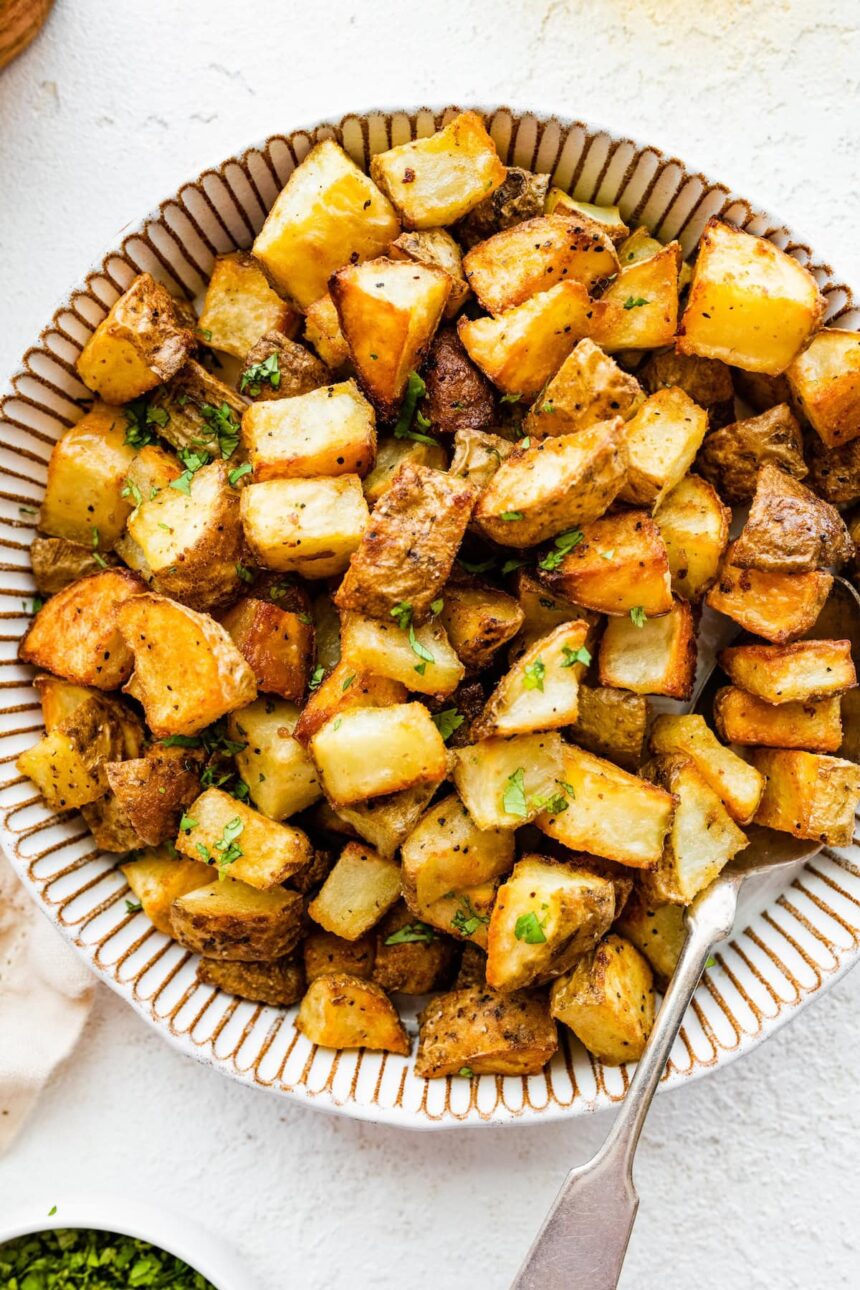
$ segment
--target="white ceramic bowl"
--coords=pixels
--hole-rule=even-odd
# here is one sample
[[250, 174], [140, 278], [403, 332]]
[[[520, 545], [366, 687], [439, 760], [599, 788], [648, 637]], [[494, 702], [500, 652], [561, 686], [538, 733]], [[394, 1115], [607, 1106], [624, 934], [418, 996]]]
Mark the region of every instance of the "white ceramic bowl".
[[[294, 1011], [247, 1003], [195, 981], [195, 957], [153, 929], [143, 914], [126, 913], [127, 886], [112, 857], [98, 854], [79, 816], [49, 812], [15, 768], [15, 758], [42, 730], [29, 670], [16, 663], [16, 645], [29, 620], [25, 609], [33, 588], [27, 557], [52, 442], [81, 415], [75, 400], [88, 394], [75, 374], [74, 360], [93, 328], [137, 272], [146, 268], [175, 292], [198, 296], [216, 254], [248, 246], [292, 169], [318, 139], [333, 135], [365, 167], [371, 154], [413, 137], [429, 134], [458, 108], [369, 111], [271, 137], [192, 179], [121, 236], [97, 266], [69, 292], [22, 363], [0, 408], [5, 423], [0, 451], [0, 592], [3, 598], [0, 652], [0, 840], [33, 897], [96, 973], [178, 1049], [242, 1081], [330, 1111], [419, 1129], [543, 1121], [608, 1107], [625, 1096], [628, 1069], [602, 1066], [564, 1032], [560, 1052], [541, 1076], [429, 1080], [416, 1078], [409, 1058], [357, 1051], [337, 1053], [312, 1046], [292, 1025]], [[783, 892], [766, 891], [760, 911], [717, 955], [717, 966], [705, 973], [668, 1065], [663, 1086], [676, 1086], [732, 1060], [761, 1042], [857, 961], [860, 942], [860, 847], [840, 852], [825, 850]], [[555, 182], [586, 200], [619, 204], [629, 223], [645, 222], [663, 241], [677, 236], [689, 254], [709, 216], [715, 213], [784, 247], [812, 269], [828, 301], [828, 319], [849, 327], [860, 324], [849, 290], [783, 222], [657, 149], [580, 122], [499, 107], [485, 113], [503, 160], [553, 174]]]

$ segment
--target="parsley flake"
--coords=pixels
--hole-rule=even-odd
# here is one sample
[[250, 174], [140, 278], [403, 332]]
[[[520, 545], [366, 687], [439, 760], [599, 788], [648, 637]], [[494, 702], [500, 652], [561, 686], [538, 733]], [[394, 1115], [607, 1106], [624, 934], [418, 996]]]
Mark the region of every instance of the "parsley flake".
[[410, 622], [409, 629], [409, 643], [412, 650], [426, 666], [417, 666], [415, 670], [421, 675], [425, 673], [427, 661], [431, 663], [435, 662], [435, 656], [416, 638], [414, 627]]
[[437, 446], [437, 441], [431, 437], [412, 429], [413, 419], [418, 420], [418, 424], [428, 428], [431, 423], [422, 416], [419, 421], [416, 415], [418, 401], [426, 394], [426, 385], [421, 376], [413, 370], [409, 375], [400, 414], [394, 429], [394, 437], [400, 439], [411, 439], [415, 441]]
[[537, 659], [532, 663], [524, 668], [523, 685], [524, 690], [533, 690], [544, 691], [544, 680], [546, 672], [546, 667], [541, 659]]
[[539, 567], [546, 571], [552, 571], [558, 568], [567, 554], [583, 540], [583, 533], [577, 529], [572, 529], [554, 538], [554, 550], [550, 551], [539, 563]]
[[225, 824], [221, 838], [213, 844], [217, 853], [216, 862], [222, 874], [227, 867], [245, 854], [234, 840], [242, 834], [244, 827], [244, 823], [239, 815]]
[[342, 692], [346, 692], [352, 685], [356, 679], [356, 675], [351, 673], [344, 681], [342, 685]]
[[514, 933], [516, 938], [528, 944], [541, 944], [546, 943], [546, 937], [542, 926], [536, 914], [532, 911], [518, 917], [515, 924]]
[[516, 392], [512, 392], [501, 395], [500, 404], [515, 404], [520, 402], [522, 398], [522, 393]]
[[399, 628], [405, 630], [410, 626], [412, 619], [412, 605], [408, 602], [399, 602], [390, 611], [390, 616], [394, 618]]
[[494, 568], [497, 561], [493, 558], [477, 562], [472, 562], [458, 556], [457, 563], [467, 572], [473, 574], [478, 574], [486, 572]]
[[320, 664], [315, 667], [308, 684], [309, 690], [313, 691], [319, 688], [325, 675], [325, 668]]
[[518, 768], [507, 780], [502, 797], [502, 805], [506, 813], [524, 819], [529, 815], [526, 799], [524, 778], [525, 774], [524, 768]]
[[458, 1070], [457, 1074], [461, 1077], [470, 1079], [474, 1077], [472, 1069], [468, 1066], [463, 1066]]
[[202, 404], [200, 408], [201, 415], [216, 439], [221, 456], [225, 459], [229, 459], [238, 445], [240, 438], [240, 426], [235, 414], [227, 402], [222, 402], [220, 409], [210, 404]]
[[431, 602], [430, 607], [431, 614], [437, 617], [444, 607], [444, 601], [441, 597]]
[[561, 664], [562, 668], [568, 668], [573, 667], [576, 663], [581, 663], [586, 666], [590, 665], [592, 658], [590, 651], [585, 646], [574, 649], [568, 646], [563, 646], [563, 652], [564, 658]]
[[642, 297], [628, 297], [624, 303], [623, 308], [628, 311], [645, 305], [649, 303], [647, 299]]
[[235, 488], [238, 484], [240, 479], [251, 472], [253, 468], [249, 462], [245, 462], [228, 473], [228, 482]]
[[642, 606], [635, 606], [630, 609], [629, 614], [631, 620], [636, 628], [643, 628], [647, 620], [647, 616]]
[[239, 389], [241, 394], [247, 392], [254, 398], [261, 393], [262, 385], [267, 382], [273, 389], [278, 389], [281, 382], [281, 375], [279, 367], [279, 354], [275, 351], [260, 363], [252, 364], [242, 372]]
[[457, 708], [453, 707], [431, 715], [432, 719], [444, 741], [448, 740], [453, 734], [465, 721], [465, 717], [458, 712]]
[[236, 572], [239, 579], [247, 584], [253, 583], [254, 579], [254, 572], [249, 568], [243, 565], [241, 561], [236, 563]]
[[509, 522], [518, 521], [524, 518], [523, 512], [513, 510], [511, 511], [506, 511], [501, 513], [499, 517], [502, 521]]
[[179, 827], [180, 832], [188, 833], [198, 826], [199, 821], [193, 818], [185, 812], [183, 812], [180, 820]]
[[435, 932], [432, 927], [422, 922], [416, 922], [404, 926], [386, 938], [384, 942], [385, 945], [394, 945], [414, 943], [431, 943], [435, 938]]
[[489, 924], [490, 920], [489, 915], [481, 914], [475, 910], [469, 897], [464, 895], [459, 897], [462, 908], [456, 911], [451, 921], [452, 927], [467, 937], [471, 937], [481, 924]]
[[142, 906], [140, 902], [126, 899], [125, 902], [126, 912], [129, 914], [134, 914], [142, 910]]

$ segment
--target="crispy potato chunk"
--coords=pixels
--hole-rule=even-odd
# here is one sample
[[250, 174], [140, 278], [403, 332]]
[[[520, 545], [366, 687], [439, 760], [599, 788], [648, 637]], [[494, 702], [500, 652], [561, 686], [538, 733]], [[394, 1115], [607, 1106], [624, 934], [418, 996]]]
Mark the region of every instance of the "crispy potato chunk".
[[143, 757], [108, 763], [105, 768], [107, 783], [121, 811], [140, 843], [153, 846], [175, 838], [181, 812], [199, 794], [199, 777], [202, 766], [202, 755], [195, 750], [154, 745], [148, 749]]
[[488, 380], [470, 360], [457, 332], [451, 328], [445, 328], [438, 333], [432, 342], [424, 368], [426, 391], [421, 410], [436, 432], [452, 434], [467, 430], [477, 431], [486, 429], [493, 425], [495, 417], [495, 401], [492, 387]]
[[697, 462], [697, 468], [719, 491], [728, 502], [735, 504], [749, 502], [755, 493], [758, 471], [769, 462], [796, 479], [803, 479], [808, 472], [804, 459], [800, 427], [787, 404], [781, 403], [757, 416], [734, 422], [710, 433], [704, 440]]
[[619, 416], [626, 421], [642, 401], [643, 395], [637, 380], [624, 371], [589, 338], [585, 338], [575, 346], [554, 377], [539, 395], [530, 408], [524, 424], [525, 433], [539, 436], [569, 434]]
[[273, 330], [294, 332], [298, 328], [299, 316], [271, 287], [258, 261], [247, 252], [238, 251], [215, 258], [199, 321], [199, 330], [211, 347], [243, 359], [265, 333]]
[[312, 624], [303, 621], [304, 616], [284, 610], [269, 601], [247, 598], [236, 603], [220, 620], [252, 670], [259, 688], [265, 692], [298, 701], [304, 697], [312, 663], [314, 634]]
[[[515, 856], [514, 835], [509, 829], [478, 827], [456, 793], [451, 793], [426, 810], [402, 845], [402, 886], [407, 903], [414, 912], [421, 912], [449, 893], [488, 883], [511, 870]], [[444, 929], [450, 930], [450, 922]]]
[[182, 854], [217, 867], [221, 876], [227, 871], [232, 877], [260, 890], [267, 890], [282, 883], [311, 862], [312, 847], [306, 834], [298, 828], [275, 822], [218, 788], [207, 788], [188, 808], [182, 819], [176, 841], [177, 850]]
[[303, 310], [325, 294], [330, 275], [345, 264], [370, 258], [381, 253], [399, 234], [399, 222], [388, 200], [334, 140], [326, 139], [315, 145], [292, 174], [272, 207], [253, 245], [254, 256], [262, 262], [275, 284]]
[[673, 593], [693, 603], [699, 602], [716, 579], [728, 540], [731, 511], [722, 503], [712, 484], [696, 475], [687, 475], [659, 503], [654, 519], [667, 550]]
[[116, 701], [98, 694], [85, 699], [57, 722], [44, 737], [17, 758], [17, 769], [35, 783], [48, 806], [57, 809], [69, 809], [83, 806], [105, 795], [108, 789], [106, 766], [110, 761], [138, 753], [142, 732], [133, 714]]
[[[558, 187], [552, 187], [546, 196], [545, 209], [547, 214], [558, 212], [575, 218], [586, 219], [603, 227], [616, 245], [623, 242], [629, 235], [630, 230], [621, 217], [618, 205], [604, 206], [582, 201], [575, 199]], [[549, 176], [539, 176], [539, 178], [549, 178]]]
[[649, 902], [641, 892], [634, 891], [616, 922], [617, 930], [647, 958], [660, 983], [668, 983], [674, 972], [686, 939], [685, 908], [676, 904], [660, 904]]
[[296, 572], [309, 579], [325, 578], [342, 573], [348, 565], [350, 556], [358, 547], [370, 516], [359, 477], [354, 474], [332, 478], [271, 480], [244, 488], [241, 492], [241, 514], [248, 544], [261, 565], [283, 572]]
[[570, 972], [553, 983], [550, 998], [551, 1014], [571, 1029], [589, 1051], [606, 1064], [615, 1065], [641, 1058], [654, 1022], [655, 1002], [652, 971], [647, 961], [631, 943], [614, 933], [608, 936]]
[[120, 866], [122, 872], [144, 912], [158, 931], [168, 936], [172, 935], [170, 912], [174, 901], [194, 890], [211, 884], [212, 874], [208, 865], [192, 860], [178, 860], [170, 855], [162, 848], [154, 848], [143, 852]]
[[702, 233], [688, 303], [679, 327], [678, 352], [715, 358], [748, 371], [777, 375], [785, 371], [822, 318], [824, 302], [813, 276], [799, 263], [769, 241], [747, 233], [712, 217]]
[[310, 985], [301, 1003], [295, 1022], [296, 1029], [314, 1044], [336, 1049], [360, 1048], [390, 1052], [405, 1056], [410, 1052], [410, 1042], [396, 1010], [382, 989], [374, 983], [343, 973], [318, 976]]
[[379, 501], [334, 600], [340, 610], [354, 610], [389, 621], [394, 607], [407, 606], [415, 623], [425, 622], [430, 613], [430, 607], [447, 581], [475, 502], [475, 492], [469, 484], [439, 471], [407, 464], [401, 467], [390, 488]]
[[345, 847], [319, 892], [307, 907], [310, 917], [327, 931], [349, 941], [357, 940], [374, 927], [400, 897], [400, 866], [392, 859], [383, 857], [362, 843], [350, 842]]
[[326, 386], [296, 397], [253, 405], [246, 410], [242, 422], [242, 438], [257, 481], [278, 478], [333, 476], [351, 474], [366, 475], [373, 464], [376, 446], [375, 414], [352, 380], [338, 384]]
[[506, 175], [501, 185], [488, 196], [481, 200], [460, 223], [457, 231], [459, 241], [468, 248], [505, 229], [544, 213], [550, 176], [545, 173], [535, 173], [519, 167], [506, 167]]
[[31, 544], [29, 556], [37, 591], [44, 597], [53, 595], [74, 583], [107, 567], [114, 567], [118, 562], [115, 556], [110, 553], [104, 556], [92, 547], [71, 542], [64, 538], [36, 536]]
[[55, 444], [50, 457], [46, 487], [39, 514], [38, 526], [41, 532], [77, 543], [96, 551], [110, 549], [121, 534], [134, 503], [123, 494], [127, 472], [135, 457], [135, 449], [126, 442], [126, 421], [118, 409], [97, 401], [78, 423], [65, 432]]
[[295, 735], [299, 714], [298, 708], [292, 703], [265, 696], [230, 716], [228, 727], [230, 739], [246, 745], [236, 756], [237, 771], [248, 786], [251, 800], [262, 814], [276, 820], [283, 820], [311, 805], [321, 797], [322, 791], [313, 762]]
[[470, 672], [479, 672], [490, 664], [497, 650], [515, 636], [524, 623], [524, 614], [517, 601], [507, 594], [489, 586], [448, 583], [444, 590], [444, 605], [440, 615], [440, 621], [446, 632], [449, 640], [461, 661]]
[[373, 967], [375, 951], [374, 939], [369, 935], [350, 942], [320, 928], [311, 928], [302, 942], [302, 949], [305, 973], [308, 984], [321, 976], [344, 973], [363, 979], [370, 979]]
[[671, 580], [667, 550], [657, 525], [645, 511], [632, 510], [603, 517], [583, 526], [581, 539], [544, 578], [547, 584], [568, 598], [591, 609], [611, 615], [626, 615], [633, 609], [642, 610], [648, 618], [669, 612], [672, 607]]
[[43, 720], [47, 732], [51, 732], [59, 723], [69, 716], [88, 699], [97, 695], [98, 691], [88, 687], [76, 685], [49, 674], [35, 676], [32, 683], [39, 696]]
[[831, 575], [817, 570], [804, 573], [788, 573], [739, 568], [733, 561], [734, 543], [728, 548], [718, 580], [705, 596], [706, 604], [724, 614], [749, 631], [779, 645], [797, 639], [813, 627], [829, 595], [833, 580]]
[[302, 930], [303, 902], [301, 893], [279, 886], [263, 891], [230, 877], [223, 877], [218, 881], [176, 897], [170, 908], [171, 934], [182, 946], [207, 958], [243, 962], [268, 962], [288, 956], [295, 948]]
[[805, 640], [785, 645], [769, 645], [751, 644], [726, 648], [719, 655], [719, 664], [736, 685], [772, 705], [823, 698], [853, 687], [858, 683], [849, 640]]
[[301, 964], [293, 959], [286, 958], [260, 963], [223, 961], [203, 958], [197, 966], [197, 980], [204, 984], [209, 984], [240, 998], [273, 1006], [288, 1006], [299, 1001], [305, 989], [305, 979]]
[[123, 604], [144, 590], [144, 584], [128, 570], [110, 569], [73, 583], [51, 598], [37, 613], [19, 648], [19, 658], [75, 683], [92, 686], [99, 690], [112, 690], [122, 685], [132, 673], [133, 657], [119, 630], [118, 613]]
[[431, 782], [347, 806], [338, 806], [337, 814], [339, 820], [386, 858], [392, 858], [403, 842], [413, 830], [436, 790], [437, 783]]
[[705, 436], [708, 424], [707, 413], [690, 399], [681, 388], [673, 387], [660, 390], [650, 396], [626, 425], [626, 443], [628, 459], [628, 478], [619, 496], [627, 502], [656, 509], [665, 498], [687, 473]]
[[860, 437], [860, 335], [856, 332], [828, 328], [818, 332], [807, 347], [795, 358], [786, 373], [794, 398], [824, 443], [832, 449]]
[[468, 252], [462, 264], [466, 280], [482, 306], [489, 313], [498, 314], [518, 305], [565, 279], [581, 282], [587, 287], [602, 279], [612, 276], [618, 270], [618, 260], [610, 238], [594, 226], [586, 228], [561, 215], [545, 215], [524, 221], [494, 235]]
[[749, 751], [750, 761], [765, 778], [765, 788], [755, 819], [756, 823], [831, 846], [847, 846], [851, 844], [855, 823], [855, 812], [860, 794], [860, 766], [843, 759], [804, 751], [760, 748]]
[[672, 343], [678, 327], [678, 301], [681, 252], [678, 242], [672, 242], [650, 257], [623, 267], [601, 297], [590, 334], [601, 347], [610, 353], [626, 350], [652, 349]]
[[484, 986], [471, 986], [435, 996], [419, 1016], [419, 1042], [415, 1062], [415, 1074], [426, 1079], [457, 1075], [468, 1078], [484, 1074], [527, 1076], [540, 1073], [558, 1048], [557, 1031], [544, 995], [526, 992], [503, 995]]
[[486, 535], [502, 545], [520, 547], [533, 546], [560, 533], [599, 518], [619, 493], [627, 474], [624, 424], [619, 417], [573, 434], [544, 439], [527, 447], [518, 447], [497, 470], [477, 501], [474, 514], [476, 524]]
[[486, 953], [475, 945], [468, 943], [463, 945], [460, 963], [453, 989], [460, 990], [475, 986], [486, 987]]
[[233, 643], [226, 630], [209, 617], [161, 596], [142, 594], [124, 602], [116, 618], [123, 641], [133, 657], [134, 672], [125, 689], [143, 705], [149, 727], [157, 739], [176, 734], [194, 734], [232, 710], [246, 705], [256, 698], [256, 686], [251, 669]]
[[559, 784], [564, 778], [564, 745], [558, 733], [549, 732], [484, 740], [454, 751], [453, 778], [458, 792], [470, 815], [479, 829], [515, 829], [537, 817], [548, 801], [565, 795]]
[[497, 317], [461, 318], [458, 323], [458, 334], [470, 358], [504, 392], [529, 398], [537, 394], [556, 373], [576, 343], [593, 330], [593, 320], [597, 307], [582, 284], [570, 281], [564, 281]]
[[721, 738], [729, 743], [784, 748], [799, 748], [822, 753], [838, 753], [843, 742], [840, 696], [821, 699], [787, 702], [776, 706], [732, 686], [721, 688], [716, 694], [714, 704], [714, 720]]
[[599, 621], [599, 615], [568, 599], [556, 590], [551, 594], [527, 569], [521, 568], [515, 574], [516, 595], [524, 617], [523, 627], [516, 646], [522, 641], [525, 648], [560, 624], [580, 619], [587, 621], [593, 630]]
[[188, 328], [174, 298], [147, 273], [141, 273], [115, 303], [85, 345], [77, 361], [77, 370], [85, 385], [110, 404], [120, 404], [132, 401], [173, 376], [196, 346], [195, 335]]
[[343, 659], [358, 673], [369, 673], [401, 683], [411, 690], [424, 694], [447, 695], [452, 693], [464, 676], [465, 669], [450, 643], [444, 628], [437, 618], [417, 628], [402, 629], [393, 620], [385, 621], [348, 612], [344, 617], [342, 632]]
[[212, 457], [232, 458], [240, 440], [240, 423], [246, 404], [235, 390], [211, 374], [199, 363], [189, 360], [171, 381], [154, 395], [150, 405], [150, 413], [159, 416], [157, 423], [159, 434], [178, 451], [188, 450], [196, 454], [204, 450]]
[[412, 702], [380, 708], [357, 708], [345, 711], [321, 728], [311, 739], [310, 751], [318, 770], [327, 796], [336, 808], [426, 783], [439, 783], [446, 776], [448, 763], [445, 745], [427, 710], [419, 703]]
[[770, 462], [760, 466], [757, 478], [756, 491], [745, 526], [731, 549], [734, 566], [757, 569], [765, 572], [802, 573], [844, 563], [853, 558], [855, 546], [837, 510]]
[[[380, 499], [391, 487], [401, 468], [407, 464], [418, 469], [423, 468], [445, 471], [448, 459], [440, 444], [388, 437], [378, 441], [375, 464], [363, 482], [364, 495], [369, 507], [373, 508]], [[463, 478], [470, 478], [464, 472]]]
[[566, 972], [576, 960], [592, 948], [609, 929], [615, 914], [615, 891], [611, 881], [569, 864], [557, 863], [538, 855], [525, 855], [515, 866], [511, 875], [498, 891], [489, 927], [486, 977], [489, 987], [505, 992], [543, 983]]
[[669, 613], [659, 617], [647, 619], [639, 625], [630, 618], [615, 617], [609, 620], [600, 643], [599, 658], [599, 676], [602, 685], [611, 686], [641, 694], [658, 694], [685, 700], [691, 695], [695, 671], [697, 648], [692, 609], [688, 602], [676, 599]]
[[126, 473], [126, 482], [135, 505], [139, 505], [135, 489], [140, 493], [142, 499], [150, 500], [159, 490], [167, 487], [184, 472], [177, 455], [154, 443], [149, 443], [138, 449]]
[[755, 814], [763, 791], [763, 778], [755, 769], [729, 749], [721, 745], [700, 714], [669, 715], [663, 714], [657, 717], [650, 736], [651, 751], [659, 756], [676, 754], [687, 758], [694, 764], [705, 781], [722, 800], [733, 819], [740, 824], [749, 823]]
[[310, 695], [302, 711], [295, 729], [295, 737], [305, 746], [314, 734], [328, 721], [344, 710], [359, 707], [384, 707], [406, 701], [406, 687], [398, 681], [366, 671], [360, 671], [348, 660], [341, 660]]
[[324, 295], [309, 305], [306, 310], [304, 338], [317, 352], [320, 358], [332, 371], [337, 372], [349, 364], [349, 350], [341, 330], [336, 307], [330, 293]]
[[678, 354], [674, 349], [665, 349], [653, 353], [637, 372], [638, 379], [648, 393], [653, 394], [661, 389], [675, 387], [682, 389], [696, 404], [707, 411], [709, 427], [715, 429], [734, 420], [734, 392], [731, 368], [718, 361], [693, 355]]
[[403, 260], [428, 265], [446, 271], [451, 281], [451, 287], [444, 313], [445, 318], [454, 318], [471, 292], [463, 271], [461, 251], [451, 234], [443, 227], [420, 231], [408, 231], [401, 234], [389, 247], [388, 254], [392, 259]]
[[[487, 486], [500, 466], [514, 452], [515, 444], [499, 435], [477, 430], [462, 429], [455, 433], [453, 445], [454, 450], [449, 470], [451, 475], [466, 480], [480, 492]], [[470, 528], [476, 527], [472, 520]]]
[[299, 397], [331, 383], [331, 373], [328, 366], [302, 345], [277, 330], [271, 330], [262, 335], [243, 357], [245, 361], [239, 380], [239, 391], [255, 402]]
[[462, 218], [505, 181], [507, 172], [479, 115], [471, 110], [460, 114], [431, 136], [399, 145], [373, 157], [370, 168], [373, 180], [391, 200], [407, 229], [425, 229], [446, 226]]
[[556, 626], [550, 633], [534, 642], [516, 661], [498, 684], [479, 719], [473, 723], [472, 734], [475, 739], [527, 733], [563, 727], [575, 721], [578, 711], [579, 672], [590, 663], [591, 656], [585, 645], [590, 633], [589, 624], [581, 619]]
[[670, 827], [674, 808], [672, 794], [574, 746], [564, 745], [562, 751], [562, 769], [558, 781], [574, 789], [569, 808], [563, 794], [560, 801], [566, 808], [557, 812], [555, 801], [535, 820], [539, 829], [571, 850], [587, 852], [635, 868], [651, 868], [659, 862], [664, 838]]
[[580, 685], [577, 718], [571, 729], [571, 736], [578, 745], [600, 757], [613, 761], [625, 769], [636, 772], [641, 762], [648, 717], [648, 705], [645, 697], [618, 689]]
[[376, 935], [376, 949], [372, 978], [376, 984], [387, 991], [415, 995], [422, 995], [444, 988], [451, 980], [455, 948], [451, 939], [438, 937], [429, 925], [415, 921], [411, 912], [402, 901], [392, 908], [379, 925]]
[[806, 445], [809, 458], [809, 485], [817, 495], [835, 506], [844, 507], [853, 505], [860, 500], [860, 438], [853, 439], [842, 446], [828, 449], [822, 442], [810, 435]]

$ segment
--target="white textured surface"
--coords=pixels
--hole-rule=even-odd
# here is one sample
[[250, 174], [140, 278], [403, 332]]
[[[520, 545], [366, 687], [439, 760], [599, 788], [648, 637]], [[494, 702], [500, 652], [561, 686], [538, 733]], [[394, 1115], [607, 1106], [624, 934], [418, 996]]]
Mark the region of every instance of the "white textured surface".
[[[4, 374], [52, 310], [56, 298], [121, 226], [186, 177], [258, 136], [369, 104], [427, 101], [516, 102], [590, 118], [666, 147], [786, 216], [848, 280], [860, 285], [860, 254], [854, 228], [860, 185], [857, 136], [860, 17], [852, 0], [725, 0], [717, 6], [680, 0], [438, 0], [411, 7], [398, 0], [241, 5], [222, 0], [61, 0], [39, 44], [0, 77], [0, 371]], [[0, 1206], [29, 1198], [46, 1207], [78, 1188], [145, 1193], [218, 1229], [242, 1247], [263, 1289], [420, 1285], [445, 1290], [468, 1283], [490, 1290], [505, 1286], [568, 1165], [589, 1155], [609, 1125], [605, 1119], [527, 1130], [414, 1136], [317, 1115], [235, 1085], [177, 1056], [103, 989], [85, 1044], [56, 1080], [17, 1146], [0, 1164]], [[642, 1203], [623, 1283], [627, 1290], [760, 1290], [835, 1290], [859, 1285], [856, 1204], [860, 977], [855, 973], [749, 1058], [656, 1104], [639, 1154], [637, 1177]]]

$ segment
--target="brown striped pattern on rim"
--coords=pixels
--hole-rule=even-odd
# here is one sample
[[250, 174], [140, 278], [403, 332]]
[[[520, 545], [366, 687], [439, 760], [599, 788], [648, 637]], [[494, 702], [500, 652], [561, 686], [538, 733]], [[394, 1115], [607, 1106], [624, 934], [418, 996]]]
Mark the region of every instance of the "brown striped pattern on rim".
[[[364, 167], [373, 153], [439, 128], [457, 108], [371, 112], [272, 137], [184, 185], [120, 241], [61, 304], [33, 347], [27, 350], [0, 408], [0, 681], [0, 824], [3, 845], [31, 893], [94, 970], [179, 1049], [241, 1081], [346, 1114], [413, 1127], [435, 1128], [514, 1121], [533, 1122], [590, 1111], [620, 1101], [629, 1083], [628, 1069], [604, 1067], [564, 1033], [560, 1052], [541, 1076], [419, 1081], [408, 1058], [360, 1052], [333, 1053], [310, 1044], [293, 1027], [294, 1010], [254, 1005], [195, 981], [195, 957], [154, 930], [143, 915], [126, 912], [127, 887], [112, 857], [99, 854], [78, 814], [52, 814], [15, 769], [15, 759], [41, 732], [40, 710], [28, 670], [16, 661], [17, 644], [28, 623], [33, 586], [27, 556], [52, 444], [79, 416], [87, 391], [77, 378], [73, 362], [94, 327], [137, 273], [146, 269], [176, 292], [193, 299], [205, 285], [214, 256], [250, 244], [276, 194], [316, 140], [333, 136]], [[860, 954], [860, 846], [823, 852], [738, 936], [716, 954], [717, 966], [707, 971], [672, 1053], [663, 1085], [677, 1085], [751, 1049], [851, 966]], [[849, 288], [778, 220], [659, 150], [576, 123], [502, 109], [485, 114], [501, 155], [507, 162], [553, 173], [554, 182], [585, 200], [619, 204], [628, 222], [645, 221], [664, 241], [676, 236], [690, 253], [707, 218], [716, 213], [775, 242], [812, 269], [827, 300], [827, 320], [849, 328], [860, 324]]]

